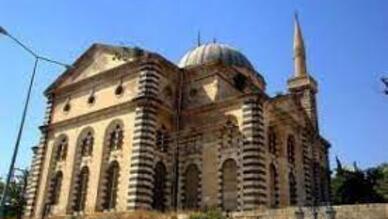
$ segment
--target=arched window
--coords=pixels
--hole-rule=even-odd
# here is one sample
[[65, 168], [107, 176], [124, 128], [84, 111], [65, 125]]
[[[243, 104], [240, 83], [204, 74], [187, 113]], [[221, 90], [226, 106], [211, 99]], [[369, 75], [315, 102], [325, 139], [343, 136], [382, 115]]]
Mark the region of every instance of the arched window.
[[92, 154], [93, 149], [94, 139], [93, 135], [91, 131], [88, 131], [86, 135], [81, 141], [81, 156], [91, 156]]
[[56, 149], [55, 157], [55, 161], [59, 161], [64, 160], [66, 159], [67, 153], [68, 144], [67, 137], [62, 137], [59, 143], [57, 144]]
[[289, 201], [291, 206], [297, 205], [297, 185], [295, 177], [293, 173], [291, 171], [289, 174]]
[[198, 196], [199, 178], [199, 171], [196, 165], [192, 164], [190, 164], [186, 170], [185, 174], [185, 178], [184, 201], [184, 205], [183, 205], [185, 209], [197, 209], [198, 207], [198, 203], [199, 201]]
[[327, 175], [325, 174], [327, 174], [326, 170], [322, 167], [321, 166], [320, 175], [320, 184], [321, 198], [321, 202], [325, 203], [325, 202], [329, 201], [327, 199], [328, 187], [326, 179], [327, 179]]
[[121, 149], [123, 144], [123, 130], [120, 124], [117, 124], [113, 130], [109, 133], [109, 150], [112, 151]]
[[62, 184], [63, 175], [61, 171], [58, 171], [54, 176], [52, 179], [51, 186], [51, 190], [50, 201], [49, 201], [51, 205], [55, 205], [59, 203], [58, 202], [60, 197], [61, 188]]
[[290, 135], [289, 137], [288, 135], [287, 142], [287, 154], [288, 162], [291, 164], [295, 164], [295, 140], [294, 136]]
[[163, 125], [162, 128], [158, 130], [157, 129], [156, 136], [156, 143], [157, 149], [163, 152], [166, 152], [168, 148], [167, 149], [168, 143], [168, 137], [166, 129]]
[[237, 209], [238, 205], [237, 198], [238, 200], [238, 191], [237, 170], [237, 165], [235, 161], [231, 159], [227, 159], [223, 164], [222, 169], [222, 206], [223, 210], [228, 211], [234, 211]]
[[314, 198], [314, 203], [317, 204], [321, 201], [321, 193], [320, 176], [320, 168], [318, 163], [317, 162], [313, 162], [313, 178], [314, 186], [313, 184]]
[[273, 207], [278, 207], [279, 203], [278, 185], [278, 174], [276, 168], [272, 163], [270, 166], [270, 206]]
[[269, 127], [268, 132], [268, 149], [270, 153], [275, 154], [276, 154], [277, 150], [277, 137], [275, 131], [273, 127]]
[[161, 162], [158, 162], [155, 167], [154, 174], [153, 198], [152, 207], [155, 210], [164, 211], [165, 209], [165, 200], [166, 202], [165, 195], [166, 173], [166, 169], [165, 165]]
[[110, 165], [107, 171], [106, 178], [107, 185], [106, 186], [106, 193], [104, 199], [103, 205], [103, 209], [106, 210], [115, 209], [117, 200], [118, 179], [119, 175], [119, 166], [118, 162], [114, 161], [110, 164]]
[[73, 208], [74, 211], [77, 212], [83, 211], [85, 208], [86, 199], [87, 195], [88, 184], [89, 178], [89, 171], [88, 167], [83, 167], [80, 172], [78, 177], [75, 194], [75, 200]]

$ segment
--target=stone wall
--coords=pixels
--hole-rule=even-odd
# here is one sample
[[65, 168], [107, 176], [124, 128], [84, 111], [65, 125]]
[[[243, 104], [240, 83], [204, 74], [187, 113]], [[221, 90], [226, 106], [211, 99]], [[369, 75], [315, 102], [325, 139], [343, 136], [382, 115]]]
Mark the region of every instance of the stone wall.
[[[388, 204], [363, 204], [361, 205], [348, 205], [334, 206], [335, 214], [335, 219], [388, 219]], [[300, 209], [294, 207], [292, 208], [287, 208], [272, 210], [250, 211], [252, 212], [234, 213], [232, 216], [233, 219], [299, 219], [296, 215], [296, 211], [300, 211]], [[319, 207], [317, 211], [317, 219], [329, 219], [327, 212], [328, 208], [326, 207]], [[300, 217], [300, 219], [312, 219], [314, 218], [311, 208], [302, 207], [304, 217]]]

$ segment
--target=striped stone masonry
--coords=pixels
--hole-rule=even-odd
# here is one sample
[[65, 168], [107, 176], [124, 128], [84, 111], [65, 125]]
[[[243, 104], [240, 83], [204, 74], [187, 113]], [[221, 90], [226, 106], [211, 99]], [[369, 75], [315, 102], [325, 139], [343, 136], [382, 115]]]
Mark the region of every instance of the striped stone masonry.
[[266, 178], [267, 172], [265, 162], [264, 130], [263, 119], [263, 104], [259, 97], [250, 97], [244, 101], [242, 111], [243, 109], [243, 125], [242, 129], [244, 138], [243, 143], [242, 158], [243, 192], [243, 210], [251, 210], [256, 208], [261, 205], [265, 205], [267, 199], [266, 190], [267, 192]]
[[42, 133], [40, 139], [39, 144], [35, 150], [32, 160], [30, 174], [28, 178], [28, 182], [26, 190], [26, 206], [24, 212], [25, 216], [30, 217], [34, 215], [35, 205], [36, 204], [37, 192], [38, 192], [41, 179], [41, 175], [42, 169], [44, 163], [46, 147], [47, 147], [47, 137], [48, 133], [47, 126], [51, 122], [51, 118], [53, 106], [53, 97], [48, 95], [48, 99], [45, 114], [43, 126], [41, 129]]
[[[154, 151], [156, 147], [156, 130], [157, 120], [156, 115], [157, 113], [156, 106], [149, 102], [146, 104], [138, 106], [135, 111], [135, 119], [131, 163], [128, 196], [128, 210], [143, 209], [151, 209], [152, 200], [153, 178], [154, 172], [153, 168], [154, 158]], [[145, 98], [156, 98], [159, 92], [159, 87], [160, 73], [151, 67], [144, 67], [140, 73], [138, 92], [138, 99]]]

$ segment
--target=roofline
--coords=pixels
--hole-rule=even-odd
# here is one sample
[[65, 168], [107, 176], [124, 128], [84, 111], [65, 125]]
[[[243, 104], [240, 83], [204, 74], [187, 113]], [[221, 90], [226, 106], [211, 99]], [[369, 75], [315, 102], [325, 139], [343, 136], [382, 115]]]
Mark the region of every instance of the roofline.
[[138, 47], [129, 47], [117, 46], [106, 44], [97, 43], [93, 43], [86, 51], [79, 56], [73, 64], [73, 68], [65, 70], [62, 74], [61, 74], [45, 89], [44, 94], [47, 98], [47, 95], [48, 97], [54, 88], [68, 77], [74, 73], [82, 62], [88, 59], [88, 57], [92, 52], [93, 51], [97, 49], [101, 49], [109, 52], [113, 52], [118, 49], [139, 49], [145, 52], [146, 56], [148, 56], [161, 60], [168, 66], [178, 71], [181, 69], [176, 65], [159, 54], [154, 52], [151, 52], [142, 48]]

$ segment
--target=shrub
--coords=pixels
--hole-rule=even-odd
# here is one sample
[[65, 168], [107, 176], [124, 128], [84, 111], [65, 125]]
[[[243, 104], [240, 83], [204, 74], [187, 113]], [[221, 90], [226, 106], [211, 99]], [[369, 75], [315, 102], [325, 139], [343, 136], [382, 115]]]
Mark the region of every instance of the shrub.
[[190, 215], [190, 219], [226, 219], [226, 217], [224, 217], [220, 211], [216, 210], [211, 210], [204, 212], [200, 212], [194, 213]]

